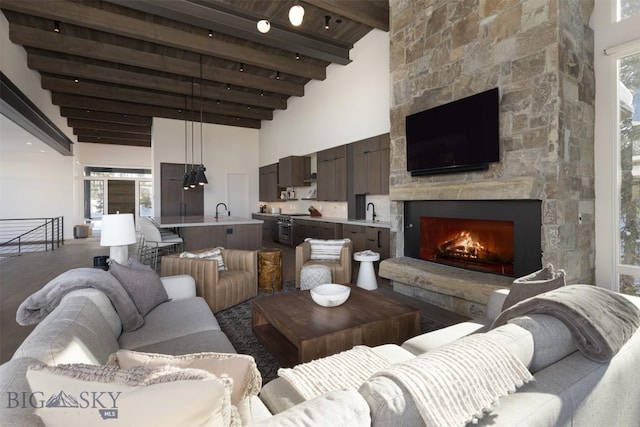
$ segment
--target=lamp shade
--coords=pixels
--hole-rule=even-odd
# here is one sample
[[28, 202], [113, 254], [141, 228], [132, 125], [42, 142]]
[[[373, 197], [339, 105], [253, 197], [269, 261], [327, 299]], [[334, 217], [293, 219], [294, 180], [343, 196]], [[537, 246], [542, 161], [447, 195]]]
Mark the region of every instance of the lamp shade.
[[301, 25], [303, 20], [304, 14], [305, 13], [304, 8], [300, 5], [295, 5], [290, 8], [288, 16], [291, 24], [296, 27]]
[[136, 242], [136, 235], [133, 214], [111, 214], [102, 216], [102, 225], [100, 245], [103, 246], [120, 246], [132, 244]]
[[257, 26], [258, 31], [261, 33], [268, 33], [270, 30], [271, 25], [269, 21], [265, 19], [261, 19], [263, 20], [258, 21]]

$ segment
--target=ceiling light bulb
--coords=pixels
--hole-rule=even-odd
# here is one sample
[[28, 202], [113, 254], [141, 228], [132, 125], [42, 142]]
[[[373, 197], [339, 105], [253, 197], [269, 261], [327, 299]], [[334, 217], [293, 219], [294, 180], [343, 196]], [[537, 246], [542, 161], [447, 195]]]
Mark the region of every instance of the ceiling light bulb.
[[304, 14], [304, 8], [300, 5], [295, 5], [290, 8], [289, 13], [289, 19], [291, 24], [296, 27], [301, 25], [303, 20]]
[[257, 26], [258, 31], [261, 33], [268, 33], [270, 30], [271, 25], [269, 21], [265, 19], [261, 19], [263, 20], [258, 21]]
[[330, 25], [329, 25], [331, 17], [329, 15], [325, 15], [324, 20], [325, 20], [325, 24], [324, 28], [325, 30], [329, 30], [330, 29]]

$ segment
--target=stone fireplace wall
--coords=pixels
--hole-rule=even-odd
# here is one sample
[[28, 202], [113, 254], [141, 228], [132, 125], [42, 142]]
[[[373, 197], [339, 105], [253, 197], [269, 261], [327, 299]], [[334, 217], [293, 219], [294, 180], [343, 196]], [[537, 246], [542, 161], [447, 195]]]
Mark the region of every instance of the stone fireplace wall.
[[[542, 199], [542, 264], [550, 263], [567, 270], [567, 283], [593, 283], [595, 246], [594, 237], [594, 108], [593, 34], [588, 24], [594, 0], [390, 0], [391, 79], [392, 85], [391, 116], [391, 165], [390, 188], [392, 231], [392, 255], [403, 257], [404, 202], [410, 200]], [[488, 171], [413, 177], [406, 171], [404, 116], [493, 88], [498, 86], [501, 96], [500, 120], [501, 162], [492, 164]]]

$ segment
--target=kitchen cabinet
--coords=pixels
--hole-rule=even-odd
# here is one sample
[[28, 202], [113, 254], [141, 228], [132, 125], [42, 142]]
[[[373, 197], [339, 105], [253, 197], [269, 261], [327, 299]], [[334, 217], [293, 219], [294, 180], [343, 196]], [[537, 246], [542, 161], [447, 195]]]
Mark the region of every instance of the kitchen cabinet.
[[390, 229], [379, 227], [348, 224], [343, 224], [343, 236], [352, 240], [353, 244], [353, 251], [356, 252], [367, 250], [371, 250], [380, 254], [380, 260], [390, 258]]
[[259, 200], [265, 202], [278, 201], [280, 194], [278, 184], [278, 175], [279, 167], [278, 162], [270, 165], [264, 166], [259, 168]]
[[[161, 163], [160, 168], [161, 192], [161, 207], [160, 205], [161, 216], [195, 216], [204, 214], [204, 189], [202, 185], [185, 191], [182, 186], [185, 169], [185, 164], [165, 163]], [[191, 168], [187, 167], [188, 171]]]
[[268, 215], [252, 214], [252, 219], [263, 220], [262, 229], [262, 235], [264, 240], [276, 242], [278, 241], [278, 221], [277, 217]]
[[340, 146], [318, 152], [317, 157], [317, 199], [324, 201], [347, 201], [347, 166], [346, 145]]
[[389, 194], [390, 152], [390, 138], [389, 134], [384, 134], [353, 143], [353, 154], [354, 194]]
[[323, 239], [330, 239], [341, 238], [342, 234], [342, 224], [324, 221], [319, 221], [299, 219], [294, 219], [293, 236], [294, 246], [296, 246], [303, 242], [306, 238]]
[[310, 157], [304, 156], [291, 156], [280, 159], [278, 165], [278, 187], [293, 187], [308, 186], [309, 182], [303, 182], [310, 179]]

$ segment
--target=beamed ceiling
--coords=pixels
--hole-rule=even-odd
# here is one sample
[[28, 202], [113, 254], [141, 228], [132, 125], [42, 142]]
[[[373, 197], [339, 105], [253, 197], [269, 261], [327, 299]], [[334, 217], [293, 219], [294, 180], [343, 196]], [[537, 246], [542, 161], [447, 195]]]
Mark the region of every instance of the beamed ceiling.
[[[388, 32], [388, 0], [132, 0], [88, 1], [44, 0], [1, 0], [0, 7], [10, 24], [10, 40], [26, 48], [29, 68], [40, 72], [42, 88], [51, 91], [53, 103], [58, 106], [80, 142], [142, 146], [150, 146], [152, 117], [158, 117], [209, 123], [260, 129], [262, 120], [272, 120], [274, 110], [285, 110], [290, 97], [303, 97], [305, 85], [312, 80], [325, 80], [327, 66], [332, 63], [344, 65], [350, 63], [349, 52], [353, 45], [374, 27]], [[293, 27], [288, 20], [289, 8], [298, 2], [306, 9], [301, 27]], [[261, 18], [271, 21], [271, 31], [265, 35], [257, 31], [256, 24]], [[329, 19], [329, 30], [324, 28], [327, 15]]]

